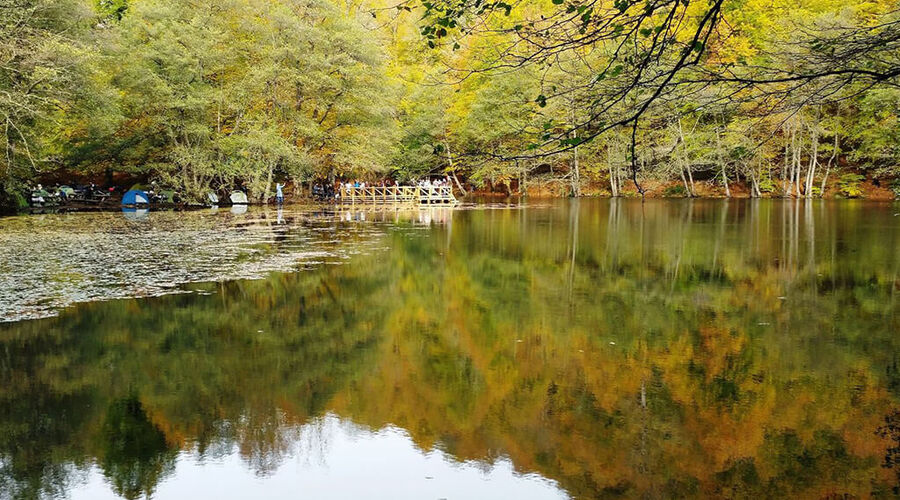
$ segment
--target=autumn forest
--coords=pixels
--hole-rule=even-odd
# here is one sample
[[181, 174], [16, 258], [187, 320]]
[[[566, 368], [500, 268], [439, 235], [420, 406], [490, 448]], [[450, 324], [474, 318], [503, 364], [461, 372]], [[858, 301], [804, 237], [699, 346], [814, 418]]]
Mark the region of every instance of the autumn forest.
[[214, 0], [13, 0], [0, 7], [0, 108], [3, 114], [3, 157], [0, 161], [0, 205], [8, 209], [24, 204], [26, 189], [38, 182], [96, 182], [100, 184], [157, 181], [199, 201], [207, 191], [242, 187], [254, 201], [268, 199], [276, 182], [287, 183], [301, 197], [313, 183], [349, 179], [410, 181], [433, 176], [453, 176], [462, 191], [565, 196], [864, 197], [890, 199], [900, 192], [900, 13], [892, 0], [800, 0], [780, 2], [757, 0], [526, 0], [510, 3], [479, 0]]

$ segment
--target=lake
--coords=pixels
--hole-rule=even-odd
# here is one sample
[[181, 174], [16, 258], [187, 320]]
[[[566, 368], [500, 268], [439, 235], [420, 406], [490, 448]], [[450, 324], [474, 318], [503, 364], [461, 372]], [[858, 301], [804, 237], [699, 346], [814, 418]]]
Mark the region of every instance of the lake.
[[602, 200], [582, 199], [397, 211], [309, 211], [290, 208], [183, 212], [38, 215], [0, 219], [0, 498], [457, 498], [888, 497], [900, 492], [900, 205], [845, 201], [715, 200]]

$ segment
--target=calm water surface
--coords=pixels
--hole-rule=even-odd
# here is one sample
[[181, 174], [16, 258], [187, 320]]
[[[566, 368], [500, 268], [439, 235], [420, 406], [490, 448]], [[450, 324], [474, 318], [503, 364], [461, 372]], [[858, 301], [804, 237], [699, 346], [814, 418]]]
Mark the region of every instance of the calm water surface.
[[212, 212], [50, 215], [0, 219], [0, 498], [586, 498], [641, 497], [800, 498], [894, 496], [900, 486], [900, 205], [850, 202], [580, 200], [402, 213]]

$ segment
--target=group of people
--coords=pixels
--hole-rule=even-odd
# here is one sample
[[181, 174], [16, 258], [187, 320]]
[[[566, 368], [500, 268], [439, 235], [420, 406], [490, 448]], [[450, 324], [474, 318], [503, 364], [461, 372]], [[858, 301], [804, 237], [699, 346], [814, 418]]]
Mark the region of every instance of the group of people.
[[76, 201], [99, 202], [104, 200], [112, 194], [115, 188], [103, 189], [92, 183], [88, 185], [76, 185], [74, 188], [67, 185], [57, 185], [51, 188], [45, 188], [42, 184], [38, 184], [30, 189], [30, 204], [35, 207], [40, 207], [51, 205], [63, 204], [69, 201]]
[[[410, 186], [426, 188], [448, 187], [452, 185], [450, 176], [446, 176], [442, 178], [424, 178], [408, 184], [400, 183], [391, 179], [386, 179], [376, 183], [368, 183], [358, 180], [343, 182], [320, 182], [313, 185], [311, 194], [314, 199], [321, 201], [333, 200], [340, 197], [342, 189], [349, 188], [384, 187], [399, 186]], [[61, 201], [64, 202], [73, 197], [82, 200], [91, 200], [109, 197], [116, 188], [111, 188], [107, 191], [101, 189], [93, 184], [86, 186], [78, 186], [74, 189], [67, 186], [56, 187], [49, 191], [39, 184], [31, 190], [31, 201], [33, 205], [43, 205], [52, 200], [57, 203]], [[284, 204], [284, 191], [285, 183], [276, 181], [275, 190], [275, 202], [279, 205]], [[148, 193], [153, 201], [165, 201], [174, 202], [175, 200], [163, 200], [164, 195], [156, 194], [156, 182], [152, 182]]]
[[447, 187], [451, 186], [451, 180], [449, 176], [445, 176], [444, 178], [440, 178], [434, 179], [427, 178], [419, 181], [418, 185], [421, 187]]
[[314, 199], [321, 201], [332, 200], [340, 198], [341, 193], [344, 189], [373, 187], [412, 186], [428, 188], [447, 187], [451, 186], [451, 180], [449, 176], [442, 178], [426, 178], [412, 183], [406, 184], [400, 183], [391, 179], [382, 180], [376, 183], [368, 183], [362, 180], [344, 181], [339, 181], [334, 183], [330, 183], [326, 181], [318, 182], [313, 185], [311, 194]]
[[333, 185], [329, 184], [320, 184], [318, 183], [313, 185], [312, 192], [313, 198], [320, 201], [329, 200], [335, 198], [335, 190]]
[[[358, 180], [338, 183], [340, 188], [354, 188], [381, 187], [402, 186], [405, 185], [390, 179], [380, 181], [380, 183], [372, 183], [368, 184], [364, 181]], [[442, 178], [433, 178], [427, 177], [411, 183], [407, 185], [414, 186], [430, 188], [433, 187], [447, 187], [451, 186], [451, 179], [449, 175]], [[315, 193], [315, 185], [314, 190]]]
[[344, 182], [339, 183], [340, 188], [355, 188], [378, 187], [385, 187], [396, 186], [401, 185], [394, 180], [388, 179], [387, 180], [383, 180], [379, 183], [370, 183], [368, 184], [364, 181], [358, 181], [360, 180]]
[[[117, 193], [126, 193], [129, 189], [123, 189], [114, 185], [102, 187], [94, 183], [73, 185], [58, 184], [49, 188], [39, 184], [30, 188], [30, 204], [35, 207], [64, 204], [71, 202], [87, 203], [95, 205], [101, 204], [110, 199], [117, 198]], [[153, 181], [149, 185], [141, 184], [134, 184], [130, 189], [145, 192], [149, 203], [177, 203], [181, 201], [175, 189], [168, 189]]]

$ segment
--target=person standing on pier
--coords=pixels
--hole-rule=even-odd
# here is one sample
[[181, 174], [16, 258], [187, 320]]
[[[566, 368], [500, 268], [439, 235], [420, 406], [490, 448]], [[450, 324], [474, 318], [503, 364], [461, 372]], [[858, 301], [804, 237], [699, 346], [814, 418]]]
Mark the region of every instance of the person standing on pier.
[[276, 204], [279, 205], [283, 205], [284, 201], [283, 190], [284, 184], [280, 183], [276, 183]]

